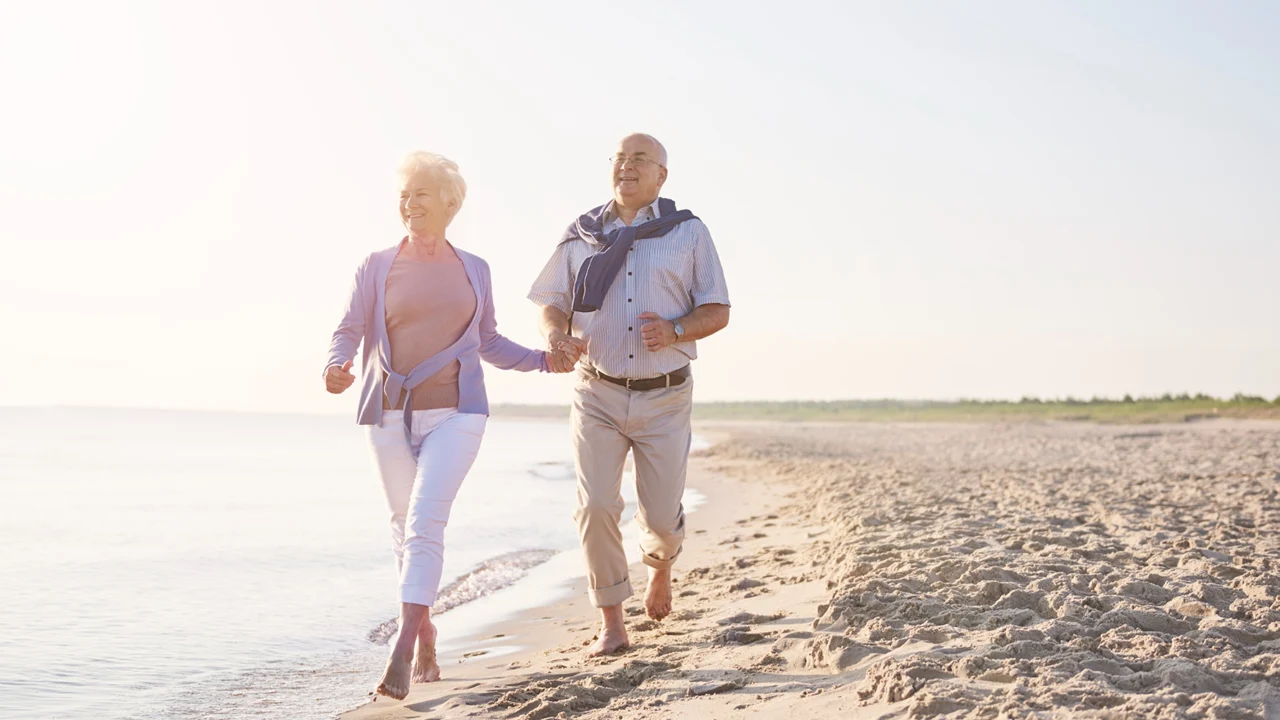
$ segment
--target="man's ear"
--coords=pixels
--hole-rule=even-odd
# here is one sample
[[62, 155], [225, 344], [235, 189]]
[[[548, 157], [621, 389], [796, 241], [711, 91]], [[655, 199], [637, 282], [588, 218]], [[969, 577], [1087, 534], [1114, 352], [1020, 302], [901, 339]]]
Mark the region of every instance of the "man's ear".
[[668, 174], [668, 170], [664, 167], [659, 167], [659, 177], [658, 184], [660, 188], [664, 184]]

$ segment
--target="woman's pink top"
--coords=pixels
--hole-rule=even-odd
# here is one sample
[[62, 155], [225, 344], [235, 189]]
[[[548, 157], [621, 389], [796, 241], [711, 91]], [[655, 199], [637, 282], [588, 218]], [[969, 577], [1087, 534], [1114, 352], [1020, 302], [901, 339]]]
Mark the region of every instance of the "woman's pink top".
[[[406, 375], [422, 362], [454, 344], [468, 328], [477, 306], [476, 295], [461, 261], [451, 258], [454, 262], [422, 262], [398, 256], [394, 259], [386, 281], [386, 324], [390, 347], [390, 360], [393, 371]], [[459, 400], [459, 361], [455, 360], [411, 390], [412, 410], [457, 408]], [[383, 409], [399, 409], [403, 406], [386, 397]]]

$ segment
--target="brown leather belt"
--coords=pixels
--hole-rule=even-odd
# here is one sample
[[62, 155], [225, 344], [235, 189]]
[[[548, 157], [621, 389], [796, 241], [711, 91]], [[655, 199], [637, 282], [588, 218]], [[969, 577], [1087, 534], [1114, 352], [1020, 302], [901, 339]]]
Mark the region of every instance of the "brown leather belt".
[[618, 385], [625, 387], [630, 390], [643, 391], [679, 386], [691, 377], [690, 365], [687, 365], [670, 373], [653, 378], [637, 379], [616, 378], [602, 373], [590, 366], [583, 364], [582, 369], [587, 375]]

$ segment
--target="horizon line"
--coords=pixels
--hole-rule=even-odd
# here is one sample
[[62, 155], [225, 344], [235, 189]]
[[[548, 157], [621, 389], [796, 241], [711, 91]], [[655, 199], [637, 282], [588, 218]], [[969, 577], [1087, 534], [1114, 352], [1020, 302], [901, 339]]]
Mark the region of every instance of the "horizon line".
[[[1077, 404], [1191, 402], [1257, 402], [1280, 404], [1280, 394], [1274, 399], [1238, 392], [1233, 397], [1220, 397], [1202, 393], [1187, 393], [1134, 396], [1127, 393], [1120, 397], [1101, 396], [1079, 397], [1069, 395], [1062, 397], [1042, 397], [1026, 395], [1017, 399], [965, 397], [943, 398], [905, 398], [883, 397], [846, 398], [825, 400], [803, 399], [779, 400], [723, 400], [695, 401], [693, 406], [724, 405], [822, 405], [857, 404], [946, 405], [982, 404]], [[325, 411], [144, 406], [55, 404], [49, 405], [18, 405], [0, 404], [0, 410], [126, 410], [160, 412], [187, 412], [311, 416], [332, 416], [348, 414], [352, 409]], [[495, 409], [538, 408], [553, 409], [569, 408], [570, 403], [541, 403], [501, 402], [490, 404]]]

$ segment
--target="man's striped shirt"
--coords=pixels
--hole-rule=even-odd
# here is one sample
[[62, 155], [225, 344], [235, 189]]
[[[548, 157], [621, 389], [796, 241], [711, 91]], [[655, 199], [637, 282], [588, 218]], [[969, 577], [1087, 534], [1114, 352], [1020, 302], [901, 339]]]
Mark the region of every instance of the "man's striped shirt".
[[[730, 304], [723, 270], [709, 231], [699, 218], [683, 222], [663, 237], [637, 239], [598, 312], [573, 314], [573, 334], [587, 341], [587, 350], [583, 360], [609, 376], [639, 379], [654, 377], [677, 370], [696, 358], [696, 342], [678, 342], [655, 353], [646, 350], [641, 335], [640, 313], [653, 312], [671, 321], [689, 314], [695, 307], [706, 304]], [[541, 306], [554, 306], [567, 313], [571, 311], [573, 281], [579, 266], [602, 246], [579, 238], [560, 243], [531, 288], [528, 298]], [[632, 226], [659, 217], [657, 200], [637, 214]], [[604, 218], [606, 234], [626, 224], [614, 213], [611, 201]]]

